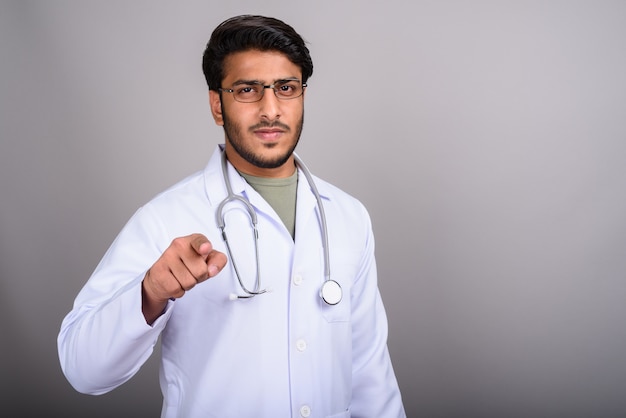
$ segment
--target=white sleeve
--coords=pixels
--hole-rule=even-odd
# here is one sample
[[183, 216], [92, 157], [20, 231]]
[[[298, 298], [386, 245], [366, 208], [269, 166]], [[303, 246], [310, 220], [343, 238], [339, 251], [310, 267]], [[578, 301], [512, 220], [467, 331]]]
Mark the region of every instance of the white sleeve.
[[366, 213], [369, 230], [366, 247], [359, 275], [354, 284], [352, 298], [353, 302], [352, 313], [353, 369], [353, 382], [351, 408], [352, 417], [364, 417], [395, 418], [406, 417], [399, 389], [390, 358], [387, 345], [388, 329], [387, 317], [377, 283], [377, 275], [374, 251], [374, 238], [369, 217]]
[[62, 370], [68, 380], [77, 391], [94, 395], [108, 392], [130, 379], [151, 355], [153, 348], [171, 313], [172, 302], [169, 302], [164, 314], [151, 326], [147, 324], [142, 312], [141, 285], [145, 273], [161, 254], [165, 243], [163, 228], [149, 210], [140, 209], [128, 222], [113, 243], [90, 278], [75, 299], [73, 308], [63, 320], [57, 340], [59, 357]]

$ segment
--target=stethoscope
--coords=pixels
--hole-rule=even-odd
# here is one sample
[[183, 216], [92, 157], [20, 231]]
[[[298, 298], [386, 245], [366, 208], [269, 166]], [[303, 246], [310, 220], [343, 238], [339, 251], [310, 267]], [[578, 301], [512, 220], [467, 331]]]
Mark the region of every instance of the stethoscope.
[[[231, 300], [246, 299], [268, 292], [270, 289], [261, 289], [260, 268], [258, 245], [257, 215], [251, 203], [244, 197], [234, 194], [231, 185], [228, 174], [226, 153], [222, 150], [221, 163], [224, 180], [228, 195], [218, 206], [216, 213], [217, 224], [221, 231], [229, 257], [239, 284], [245, 295], [239, 295], [233, 292], [229, 296]], [[242, 280], [231, 250], [225, 229], [224, 208], [228, 203], [236, 201], [241, 202], [244, 206], [250, 218], [254, 240], [256, 267], [254, 290], [248, 289]], [[330, 278], [330, 272], [328, 238], [326, 219], [321, 198], [309, 171], [297, 155], [293, 154], [298, 168], [303, 172], [316, 200], [321, 228], [322, 239], [324, 254], [324, 272], [325, 280], [320, 290], [320, 297], [329, 305], [336, 305], [342, 300], [342, 290], [340, 284]]]

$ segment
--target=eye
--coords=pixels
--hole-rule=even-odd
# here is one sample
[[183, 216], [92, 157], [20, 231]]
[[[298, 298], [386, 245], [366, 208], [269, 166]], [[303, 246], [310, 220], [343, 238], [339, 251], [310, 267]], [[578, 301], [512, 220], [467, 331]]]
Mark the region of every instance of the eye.
[[294, 95], [299, 92], [300, 87], [298, 83], [293, 81], [285, 81], [287, 82], [282, 82], [276, 85], [276, 92], [280, 95], [284, 97], [289, 97]]
[[235, 89], [235, 93], [238, 95], [250, 95], [257, 94], [259, 91], [259, 87], [255, 85], [244, 85]]

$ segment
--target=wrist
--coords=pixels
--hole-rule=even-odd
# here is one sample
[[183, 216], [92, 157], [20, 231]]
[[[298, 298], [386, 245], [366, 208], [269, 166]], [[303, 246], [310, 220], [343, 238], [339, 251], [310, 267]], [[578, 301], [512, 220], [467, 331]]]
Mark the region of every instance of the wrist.
[[170, 299], [160, 299], [153, 296], [149, 290], [148, 291], [149, 286], [146, 286], [146, 277], [142, 282], [141, 292], [142, 302], [142, 312], [147, 323], [151, 325], [155, 320], [163, 314], [167, 305], [167, 301]]

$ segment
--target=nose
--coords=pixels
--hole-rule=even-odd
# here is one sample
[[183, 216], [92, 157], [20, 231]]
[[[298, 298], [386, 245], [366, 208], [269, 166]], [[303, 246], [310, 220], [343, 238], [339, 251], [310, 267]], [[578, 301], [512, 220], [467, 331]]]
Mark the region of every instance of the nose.
[[269, 120], [274, 120], [278, 119], [281, 115], [280, 104], [280, 100], [276, 96], [272, 86], [265, 86], [265, 90], [262, 98], [260, 104], [261, 117], [265, 118]]

